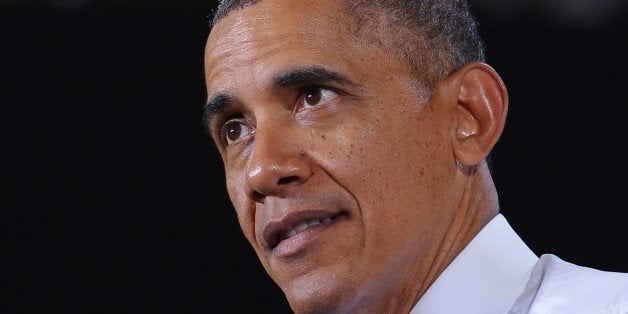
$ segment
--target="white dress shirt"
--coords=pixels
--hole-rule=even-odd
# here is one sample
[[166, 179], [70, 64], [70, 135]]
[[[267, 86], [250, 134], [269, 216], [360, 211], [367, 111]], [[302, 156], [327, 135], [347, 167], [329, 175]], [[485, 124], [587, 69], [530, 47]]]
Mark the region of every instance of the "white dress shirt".
[[567, 263], [552, 255], [543, 255], [540, 259], [533, 253], [512, 229], [504, 217], [500, 213], [488, 223], [441, 274], [412, 309], [411, 314], [439, 313], [437, 314], [462, 313], [472, 314], [511, 313], [628, 313], [628, 274], [604, 272]]

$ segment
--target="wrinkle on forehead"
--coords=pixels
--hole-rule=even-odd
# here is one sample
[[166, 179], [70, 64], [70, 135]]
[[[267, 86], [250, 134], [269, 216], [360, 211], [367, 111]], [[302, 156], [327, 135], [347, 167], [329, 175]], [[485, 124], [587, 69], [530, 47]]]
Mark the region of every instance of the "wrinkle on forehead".
[[349, 28], [353, 18], [346, 10], [345, 1], [327, 0], [265, 0], [240, 10], [231, 12], [217, 23], [209, 36], [205, 53], [205, 69], [207, 89], [209, 95], [241, 87], [245, 87], [242, 91], [251, 91], [254, 85], [261, 84], [279, 72], [307, 66], [320, 65], [343, 73], [352, 79], [364, 75], [367, 68], [372, 72], [381, 72], [383, 68], [394, 67], [397, 73], [410, 73], [412, 69], [405, 61], [391, 63], [386, 60], [399, 60], [399, 55], [357, 35]]
[[[289, 54], [291, 47], [301, 53], [304, 48], [321, 49], [330, 49], [329, 44], [346, 42], [346, 34], [337, 30], [339, 23], [330, 23], [330, 21], [338, 21], [339, 14], [329, 8], [328, 1], [280, 1], [266, 0], [241, 10], [233, 11], [218, 22], [210, 33], [205, 52], [205, 70], [208, 87], [222, 74], [227, 73], [233, 78], [234, 70], [228, 66], [236, 63], [240, 69], [247, 68], [252, 72], [247, 75], [255, 74], [262, 69], [254, 69], [248, 66], [263, 64], [270, 54]], [[286, 14], [288, 10], [293, 14]], [[295, 11], [303, 14], [294, 14]]]
[[207, 48], [214, 43], [218, 37], [222, 39], [218, 46], [222, 45], [222, 42], [243, 43], [247, 39], [263, 40], [272, 38], [278, 39], [283, 36], [304, 35], [312, 35], [339, 34], [338, 29], [343, 22], [345, 8], [338, 3], [344, 1], [320, 0], [306, 0], [302, 1], [286, 0], [265, 0], [243, 9], [233, 11], [218, 22], [211, 31]]

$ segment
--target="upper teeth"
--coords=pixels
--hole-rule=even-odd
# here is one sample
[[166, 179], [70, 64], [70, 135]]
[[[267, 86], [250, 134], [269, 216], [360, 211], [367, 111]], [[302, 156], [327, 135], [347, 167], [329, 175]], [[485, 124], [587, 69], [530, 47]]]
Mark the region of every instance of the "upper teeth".
[[312, 227], [321, 223], [322, 222], [327, 222], [332, 220], [331, 216], [325, 216], [327, 217], [319, 218], [313, 218], [305, 220], [296, 225], [295, 227], [289, 230], [288, 229], [287, 236], [288, 238], [292, 237], [298, 234], [304, 230], [310, 227]]

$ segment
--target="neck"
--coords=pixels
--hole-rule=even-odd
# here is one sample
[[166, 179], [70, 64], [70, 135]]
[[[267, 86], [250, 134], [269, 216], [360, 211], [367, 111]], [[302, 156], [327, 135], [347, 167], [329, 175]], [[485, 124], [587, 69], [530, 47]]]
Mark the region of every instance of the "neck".
[[410, 310], [438, 277], [467, 245], [482, 229], [493, 218], [498, 214], [499, 210], [497, 195], [486, 161], [472, 167], [461, 167], [459, 172], [465, 182], [463, 191], [456, 211], [449, 227], [443, 239], [425, 278], [414, 296], [414, 301], [407, 310]]

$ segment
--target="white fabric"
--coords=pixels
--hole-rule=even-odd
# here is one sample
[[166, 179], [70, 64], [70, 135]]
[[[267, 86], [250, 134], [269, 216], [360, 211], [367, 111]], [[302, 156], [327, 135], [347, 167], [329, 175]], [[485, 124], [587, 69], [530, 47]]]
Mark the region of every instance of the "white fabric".
[[501, 213], [488, 223], [443, 272], [420, 299], [410, 313], [415, 314], [435, 313], [442, 314], [457, 313], [477, 314], [506, 313], [516, 314], [529, 313], [628, 313], [628, 274], [604, 272], [567, 263], [552, 255], [543, 255], [539, 260], [512, 229]]
[[443, 272], [431, 286], [417, 303], [411, 312], [412, 314], [435, 313], [443, 314], [454, 313], [478, 314], [497, 313], [507, 313], [516, 299], [523, 291], [529, 278], [533, 267], [538, 258], [525, 244], [512, 229], [504, 217], [500, 214], [491, 220], [474, 238]]
[[553, 255], [548, 254], [541, 257], [535, 266], [526, 288], [509, 313], [567, 313], [572, 314], [607, 313], [628, 314], [628, 274], [607, 272], [579, 266], [565, 262]]

